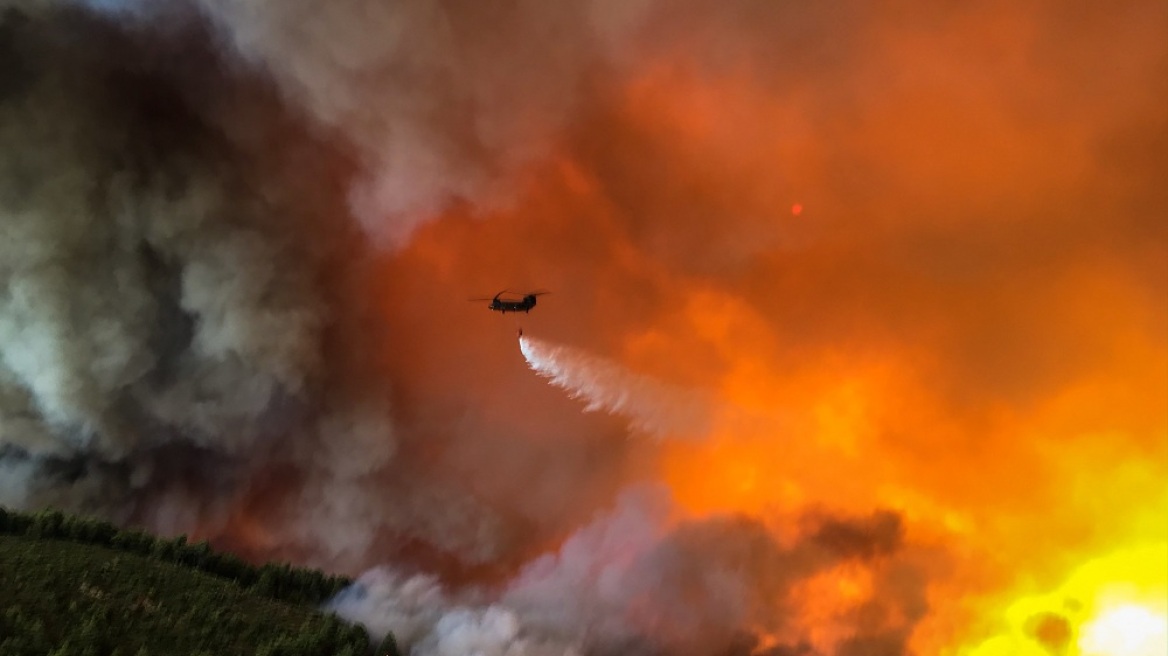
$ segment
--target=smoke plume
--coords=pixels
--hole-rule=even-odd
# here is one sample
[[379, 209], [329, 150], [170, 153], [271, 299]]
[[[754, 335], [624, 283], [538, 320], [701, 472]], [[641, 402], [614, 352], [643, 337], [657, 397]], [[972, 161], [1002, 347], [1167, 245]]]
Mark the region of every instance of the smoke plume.
[[[418, 654], [724, 654], [781, 655], [1089, 653], [1119, 607], [1165, 618], [1163, 567], [1123, 565], [1135, 554], [1164, 555], [1168, 448], [1168, 231], [1168, 46], [1164, 3], [1130, 0], [1085, 8], [1052, 1], [872, 5], [864, 2], [433, 1], [0, 0], [0, 504], [29, 509], [53, 505], [213, 543], [257, 561], [278, 558], [361, 576], [333, 607]], [[500, 316], [466, 300], [499, 290], [554, 290], [529, 314]]]
[[322, 124], [345, 135], [357, 148], [364, 166], [348, 196], [354, 213], [373, 234], [390, 244], [406, 241], [413, 226], [460, 200], [491, 206], [509, 200], [497, 191], [523, 166], [542, 153], [575, 105], [588, 68], [605, 65], [616, 56], [620, 36], [636, 19], [636, 9], [605, 13], [587, 3], [562, 6], [528, 0], [488, 8], [465, 2], [447, 4], [353, 0], [324, 7], [308, 2], [241, 3], [231, 0], [200, 0], [199, 4], [240, 55], [263, 66], [293, 102]]
[[841, 613], [839, 629], [805, 626], [795, 590], [833, 569], [855, 568], [881, 579], [891, 570], [903, 579], [917, 568], [904, 548], [899, 517], [881, 512], [865, 518], [806, 518], [805, 533], [788, 545], [780, 544], [764, 525], [748, 517], [724, 517], [701, 520], [681, 520], [663, 489], [634, 489], [620, 497], [615, 508], [601, 515], [568, 538], [557, 552], [534, 559], [499, 591], [470, 590], [453, 599], [431, 578], [422, 575], [408, 576], [385, 569], [371, 570], [329, 606], [343, 617], [364, 623], [377, 636], [389, 631], [414, 648], [412, 653], [429, 656], [467, 653], [569, 656], [573, 654], [744, 654], [761, 653], [852, 654], [877, 649], [901, 653], [912, 624], [924, 609], [923, 588], [902, 585], [898, 591], [878, 589], [872, 598], [853, 600], [853, 607]]
[[[216, 127], [167, 75], [182, 73], [126, 63], [136, 52], [111, 24], [67, 7], [24, 12], [4, 8], [3, 45], [7, 72], [0, 130], [4, 153], [0, 192], [6, 237], [0, 259], [4, 288], [0, 312], [3, 449], [13, 473], [57, 469], [50, 482], [30, 480], [5, 499], [19, 505], [101, 499], [152, 483], [151, 465], [180, 455], [172, 449], [234, 457], [249, 451], [279, 428], [274, 409], [284, 406], [291, 412], [309, 393], [322, 367], [318, 347], [327, 311], [310, 269], [322, 255], [282, 234], [300, 222], [295, 210], [251, 187], [245, 153], [233, 152]], [[153, 454], [133, 463], [135, 454]]]

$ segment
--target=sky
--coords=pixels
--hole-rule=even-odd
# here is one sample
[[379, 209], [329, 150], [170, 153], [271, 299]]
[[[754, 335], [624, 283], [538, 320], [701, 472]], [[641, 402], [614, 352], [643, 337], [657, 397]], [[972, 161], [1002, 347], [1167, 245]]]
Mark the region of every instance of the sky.
[[[893, 654], [1139, 656], [1163, 652], [1168, 628], [1168, 186], [1168, 5], [1143, 0], [1070, 8], [1061, 3], [661, 2], [499, 3], [339, 0], [333, 3], [178, 0], [151, 3], [0, 0], [0, 280], [0, 503], [20, 508], [63, 507], [170, 534], [185, 533], [256, 560], [285, 559], [360, 577], [333, 607], [377, 633], [392, 630], [414, 654]], [[494, 314], [479, 300], [499, 292], [549, 291], [529, 314]]]

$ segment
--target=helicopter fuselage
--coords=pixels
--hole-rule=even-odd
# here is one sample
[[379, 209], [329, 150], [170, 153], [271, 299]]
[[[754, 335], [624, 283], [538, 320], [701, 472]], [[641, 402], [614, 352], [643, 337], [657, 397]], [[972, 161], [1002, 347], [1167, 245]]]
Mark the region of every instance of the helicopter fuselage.
[[502, 313], [513, 312], [521, 312], [528, 313], [536, 304], [536, 297], [533, 295], [528, 295], [517, 301], [509, 300], [503, 300], [496, 297], [492, 301], [488, 308], [494, 311], [498, 311]]

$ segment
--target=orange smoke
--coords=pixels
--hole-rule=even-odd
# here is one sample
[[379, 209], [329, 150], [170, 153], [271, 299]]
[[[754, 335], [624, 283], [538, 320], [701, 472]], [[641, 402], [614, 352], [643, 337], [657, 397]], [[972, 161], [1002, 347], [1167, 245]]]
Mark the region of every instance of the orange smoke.
[[[531, 172], [514, 206], [483, 219], [459, 208], [424, 228], [388, 269], [387, 322], [419, 348], [390, 355], [396, 370], [421, 371], [433, 391], [457, 383], [467, 370], [495, 371], [508, 385], [466, 391], [506, 438], [538, 441], [522, 424], [577, 453], [591, 449], [610, 467], [565, 516], [576, 517], [628, 481], [663, 480], [689, 514], [747, 513], [775, 526], [807, 509], [853, 512], [892, 509], [904, 517], [909, 539], [929, 575], [927, 612], [909, 642], [918, 654], [1135, 654], [1104, 643], [1115, 622], [1151, 618], [1150, 638], [1165, 621], [1168, 489], [1168, 240], [1165, 233], [1165, 85], [1148, 81], [1165, 68], [1164, 46], [1133, 4], [1100, 22], [1085, 16], [1048, 26], [1045, 13], [993, 7], [937, 18], [939, 25], [875, 23], [854, 29], [866, 49], [823, 64], [817, 75], [787, 75], [755, 60], [708, 63], [681, 47], [661, 49], [616, 95], [577, 120], [550, 164]], [[581, 446], [615, 427], [601, 418], [561, 421], [577, 407], [541, 389], [500, 345], [514, 324], [475, 307], [440, 310], [437, 319], [400, 311], [426, 298], [458, 298], [517, 286], [555, 290], [531, 315], [517, 319], [528, 331], [612, 357], [634, 371], [710, 393], [736, 412], [719, 419], [705, 441]], [[844, 566], [804, 583], [802, 621], [823, 631], [822, 644], [835, 644], [831, 620], [874, 594], [873, 572]], [[470, 473], [471, 485], [503, 506], [524, 492]], [[1099, 57], [1082, 69], [1070, 37]], [[1122, 30], [1127, 45], [1104, 48]], [[442, 332], [441, 349], [423, 335]]]

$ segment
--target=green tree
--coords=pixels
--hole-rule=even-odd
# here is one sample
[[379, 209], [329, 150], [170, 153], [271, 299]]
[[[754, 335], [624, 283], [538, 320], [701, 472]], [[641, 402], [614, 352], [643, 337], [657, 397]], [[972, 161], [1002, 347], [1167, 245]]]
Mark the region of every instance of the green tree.
[[393, 633], [388, 633], [378, 644], [375, 651], [376, 656], [402, 656], [395, 639]]

